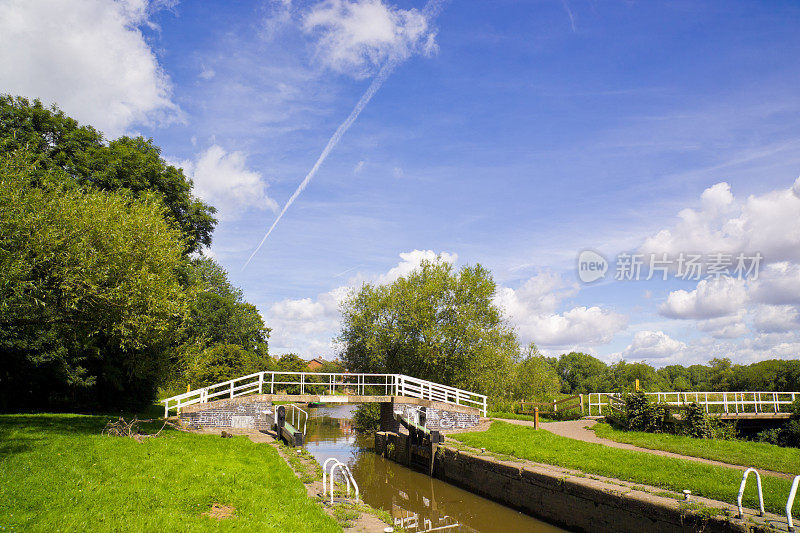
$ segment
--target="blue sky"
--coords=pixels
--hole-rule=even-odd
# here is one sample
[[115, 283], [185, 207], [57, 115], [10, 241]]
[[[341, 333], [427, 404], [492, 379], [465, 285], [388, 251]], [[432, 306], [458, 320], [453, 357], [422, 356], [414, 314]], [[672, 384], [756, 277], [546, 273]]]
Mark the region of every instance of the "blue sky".
[[[182, 167], [195, 181], [199, 195], [220, 208], [220, 221], [211, 251], [272, 326], [271, 352], [333, 357], [340, 298], [363, 281], [387, 282], [411, 270], [423, 258], [439, 254], [458, 265], [480, 263], [491, 269], [499, 286], [497, 299], [524, 342], [535, 342], [549, 355], [579, 349], [608, 360], [643, 360], [655, 365], [701, 362], [720, 355], [744, 362], [771, 357], [796, 358], [800, 352], [800, 143], [799, 5], [795, 2], [602, 2], [577, 0], [522, 2], [444, 2], [436, 18], [425, 18], [424, 3], [357, 0], [226, 2], [69, 1], [63, 2], [0, 0], [0, 90], [57, 103], [69, 114], [101, 128], [108, 137], [139, 133], [155, 139], [166, 159]], [[613, 281], [614, 257], [621, 253], [763, 253], [760, 279]], [[380, 68], [391, 60], [398, 64], [248, 265], [242, 266]], [[575, 258], [585, 249], [597, 250], [613, 263], [604, 281], [579, 283]]]

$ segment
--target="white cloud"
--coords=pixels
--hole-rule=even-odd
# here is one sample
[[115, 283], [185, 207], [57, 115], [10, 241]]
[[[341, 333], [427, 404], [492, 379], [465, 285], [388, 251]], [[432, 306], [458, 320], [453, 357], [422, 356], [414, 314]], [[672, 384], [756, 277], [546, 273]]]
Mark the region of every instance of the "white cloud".
[[605, 344], [611, 341], [614, 335], [627, 326], [627, 317], [612, 311], [593, 306], [593, 307], [576, 307], [561, 314], [532, 315], [521, 319], [513, 320], [518, 326], [519, 332], [523, 339], [529, 339], [543, 347], [560, 347]]
[[800, 304], [800, 265], [782, 262], [767, 265], [761, 273], [758, 280], [750, 282], [751, 292], [753, 299], [759, 302], [776, 305], [785, 304]]
[[559, 275], [549, 272], [542, 272], [529, 279], [517, 289], [506, 287], [498, 287], [494, 302], [502, 308], [509, 320], [517, 329], [523, 343], [534, 342], [541, 347], [562, 347], [582, 345], [604, 344], [610, 342], [614, 335], [627, 325], [627, 318], [615, 312], [597, 307], [575, 307], [561, 314], [555, 312], [564, 299], [575, 295], [579, 291], [576, 283], [564, 281]]
[[416, 9], [404, 10], [384, 4], [381, 0], [326, 0], [315, 5], [305, 16], [303, 22], [304, 31], [317, 35], [316, 57], [323, 65], [336, 71], [364, 78], [376, 67], [389, 59], [402, 60], [415, 53], [432, 54], [436, 49], [435, 38], [423, 14]]
[[631, 343], [621, 354], [622, 358], [635, 360], [644, 359], [653, 359], [674, 358], [682, 353], [687, 347], [685, 343], [673, 339], [662, 331], [637, 331]]
[[731, 193], [728, 183], [719, 183], [705, 190], [701, 197], [701, 209], [684, 209], [678, 213], [679, 221], [671, 228], [662, 230], [646, 240], [640, 249], [641, 253], [667, 253], [674, 257], [682, 252], [687, 253], [695, 252], [707, 254], [719, 252], [753, 254], [760, 251], [766, 262], [791, 261], [800, 263], [800, 196], [796, 193], [800, 186], [800, 178], [791, 188], [775, 190], [759, 196], [753, 195], [742, 201], [737, 201]]
[[267, 195], [267, 186], [262, 179], [260, 173], [248, 169], [246, 165], [246, 156], [241, 152], [227, 152], [219, 145], [213, 145], [198, 156], [195, 161], [184, 161], [178, 164], [194, 182], [195, 192], [199, 197], [217, 207], [221, 218], [236, 218], [244, 208], [269, 209], [277, 212], [278, 204]]
[[57, 104], [64, 112], [80, 121], [94, 126], [113, 138], [125, 132], [134, 124], [166, 123], [180, 119], [180, 110], [172, 100], [170, 81], [139, 28], [143, 26], [154, 27], [147, 19], [149, 5], [147, 1], [72, 0], [34, 1], [30, 0], [0, 0], [0, 91]]
[[754, 310], [754, 325], [757, 330], [766, 333], [783, 332], [794, 331], [800, 329], [800, 312], [798, 312], [798, 308], [790, 305], [762, 305]]
[[707, 319], [728, 316], [737, 312], [743, 307], [748, 298], [744, 282], [733, 278], [723, 277], [716, 280], [701, 280], [697, 285], [697, 289], [690, 291], [680, 290], [671, 292], [668, 296], [667, 301], [659, 307], [660, 314], [669, 318], [688, 319]]
[[457, 254], [444, 252], [438, 254], [431, 250], [415, 250], [405, 253], [400, 253], [401, 262], [386, 273], [378, 277], [376, 282], [380, 284], [392, 283], [399, 278], [406, 276], [421, 265], [422, 261], [428, 261], [432, 262], [437, 260], [437, 258], [447, 263], [453, 264], [457, 259]]
[[697, 326], [699, 330], [709, 333], [712, 337], [720, 339], [725, 338], [735, 338], [740, 337], [748, 333], [748, 329], [744, 321], [746, 313], [744, 309], [740, 309], [735, 315], [725, 316], [698, 321]]
[[199, 75], [199, 77], [205, 80], [209, 80], [215, 77], [216, 76], [216, 72], [212, 69], [205, 66], [203, 66]]
[[363, 169], [365, 165], [365, 161], [364, 160], [360, 160], [355, 166], [353, 172], [356, 175], [362, 172]]
[[267, 4], [268, 14], [264, 19], [262, 36], [265, 40], [270, 41], [277, 37], [281, 30], [289, 24], [292, 18], [292, 0], [272, 0]]

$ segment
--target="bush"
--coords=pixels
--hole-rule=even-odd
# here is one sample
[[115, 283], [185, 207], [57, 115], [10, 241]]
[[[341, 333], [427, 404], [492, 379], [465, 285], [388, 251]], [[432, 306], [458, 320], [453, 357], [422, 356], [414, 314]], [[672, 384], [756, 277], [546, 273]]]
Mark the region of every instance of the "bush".
[[792, 413], [788, 422], [780, 428], [766, 430], [759, 433], [757, 438], [761, 441], [786, 447], [800, 447], [800, 398], [792, 404], [791, 409]]
[[641, 391], [626, 395], [624, 400], [627, 429], [635, 431], [640, 431], [656, 433], [664, 432], [666, 425], [667, 411], [664, 403], [654, 403], [650, 402], [646, 395]]
[[380, 404], [376, 403], [365, 403], [359, 405], [355, 410], [353, 414], [353, 425], [357, 432], [368, 432], [380, 430]]

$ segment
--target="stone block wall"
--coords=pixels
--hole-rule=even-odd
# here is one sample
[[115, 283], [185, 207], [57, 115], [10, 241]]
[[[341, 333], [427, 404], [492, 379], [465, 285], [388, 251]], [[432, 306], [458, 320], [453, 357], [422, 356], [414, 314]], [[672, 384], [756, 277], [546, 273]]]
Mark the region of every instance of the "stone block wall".
[[[706, 517], [683, 511], [678, 501], [583, 477], [568, 475], [543, 468], [499, 461], [490, 457], [476, 455], [441, 445], [435, 453], [434, 476], [475, 493], [573, 531], [600, 533], [679, 533], [702, 531], [706, 533], [762, 533], [768, 531], [766, 527], [723, 515]], [[406, 466], [414, 466], [411, 460], [407, 435], [388, 432], [377, 432], [375, 436], [375, 452]]]
[[[454, 409], [445, 409], [438, 407], [426, 407], [426, 420], [425, 427], [430, 430], [440, 430], [471, 428], [477, 426], [480, 420], [479, 414], [472, 412], [464, 412]], [[398, 403], [393, 403], [393, 412], [402, 412], [407, 417], [414, 416], [410, 413], [417, 410], [418, 405]], [[381, 425], [382, 430], [397, 430], [387, 426]], [[384, 421], [384, 408], [382, 406], [382, 425]]]
[[197, 404], [184, 409], [179, 416], [183, 423], [192, 429], [211, 428], [249, 428], [261, 430], [269, 429], [271, 422], [271, 416], [267, 417], [267, 413], [272, 413], [273, 407], [271, 401], [254, 401], [252, 396], [248, 398], [237, 398], [226, 400], [222, 400], [207, 404]]

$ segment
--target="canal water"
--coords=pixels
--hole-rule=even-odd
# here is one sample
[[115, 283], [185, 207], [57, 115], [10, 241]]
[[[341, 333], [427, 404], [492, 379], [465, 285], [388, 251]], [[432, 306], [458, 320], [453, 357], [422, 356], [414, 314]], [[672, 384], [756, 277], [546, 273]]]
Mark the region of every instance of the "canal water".
[[362, 500], [373, 507], [380, 508], [390, 513], [395, 520], [401, 520], [405, 529], [413, 533], [428, 531], [475, 533], [519, 532], [551, 533], [565, 531], [514, 510], [388, 460], [371, 451], [374, 445], [374, 436], [357, 434], [352, 425], [353, 404], [308, 409], [310, 416], [306, 438], [306, 448], [320, 464], [332, 456], [349, 466], [359, 487]]

